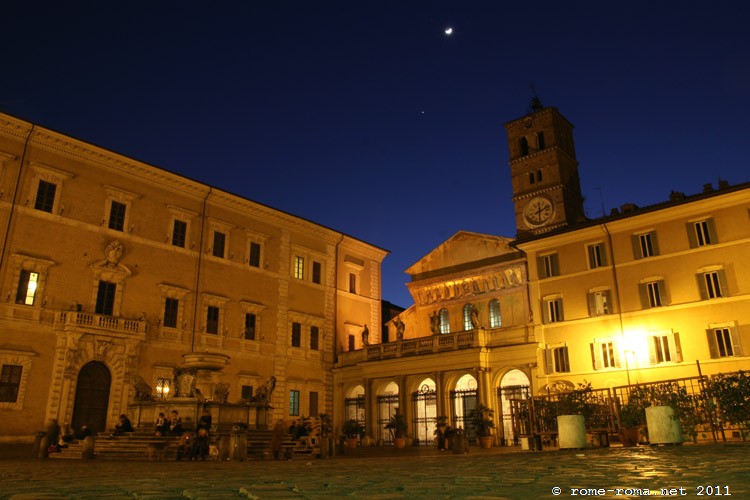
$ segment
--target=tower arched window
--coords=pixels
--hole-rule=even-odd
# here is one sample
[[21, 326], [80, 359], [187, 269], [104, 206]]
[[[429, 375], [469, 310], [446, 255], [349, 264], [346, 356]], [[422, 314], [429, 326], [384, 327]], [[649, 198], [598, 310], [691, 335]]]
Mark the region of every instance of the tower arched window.
[[501, 312], [500, 307], [499, 301], [496, 299], [494, 299], [489, 302], [489, 310], [490, 328], [498, 328], [502, 326]]
[[449, 311], [445, 308], [444, 308], [439, 311], [440, 327], [440, 334], [446, 334], [450, 333]]
[[526, 137], [521, 137], [519, 141], [520, 151], [521, 156], [527, 156], [529, 153], [529, 145], [528, 141]]

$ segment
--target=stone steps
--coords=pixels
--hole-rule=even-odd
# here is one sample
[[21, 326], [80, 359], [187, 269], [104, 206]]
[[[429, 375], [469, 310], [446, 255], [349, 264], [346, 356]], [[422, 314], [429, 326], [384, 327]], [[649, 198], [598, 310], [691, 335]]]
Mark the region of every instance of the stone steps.
[[[150, 431], [139, 430], [133, 433], [113, 437], [110, 433], [101, 433], [95, 437], [94, 458], [118, 460], [155, 460], [159, 459], [170, 460], [176, 459], [179, 437], [165, 436], [157, 437]], [[271, 431], [249, 430], [248, 433], [247, 460], [260, 460], [273, 458], [270, 448]], [[320, 454], [319, 448], [309, 448], [305, 446], [300, 446], [290, 437], [282, 443], [284, 448], [292, 448], [292, 459], [314, 458]], [[75, 442], [70, 444], [59, 453], [50, 454], [50, 458], [59, 459], [81, 459], [83, 455], [83, 442]], [[219, 446], [220, 435], [211, 439], [211, 444]]]

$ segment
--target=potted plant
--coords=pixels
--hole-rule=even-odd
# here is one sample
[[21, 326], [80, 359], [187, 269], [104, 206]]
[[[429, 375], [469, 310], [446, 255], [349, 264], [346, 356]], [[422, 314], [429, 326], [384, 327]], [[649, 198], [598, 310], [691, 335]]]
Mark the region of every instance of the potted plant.
[[479, 439], [480, 445], [482, 448], [487, 449], [492, 446], [492, 431], [495, 427], [494, 420], [494, 410], [486, 405], [482, 404], [478, 404], [477, 407], [470, 411], [468, 416], [470, 425], [474, 428]]
[[640, 431], [646, 424], [645, 407], [649, 405], [648, 390], [641, 386], [636, 386], [630, 389], [626, 403], [622, 404], [618, 404], [618, 411], [619, 433], [622, 444], [627, 447], [637, 446], [639, 439]]
[[440, 451], [446, 449], [446, 433], [447, 423], [448, 417], [443, 415], [436, 417], [436, 427], [434, 431], [436, 438], [437, 446]]
[[333, 441], [330, 437], [332, 432], [332, 419], [331, 415], [325, 414], [318, 414], [319, 423], [320, 445], [321, 453], [320, 451], [321, 458], [327, 458], [334, 454], [335, 446], [333, 446]]
[[649, 437], [649, 441], [653, 444], [678, 444], [683, 442], [683, 432], [695, 439], [699, 419], [696, 405], [699, 399], [687, 393], [687, 388], [674, 381], [651, 385], [648, 394], [651, 406], [647, 406], [645, 411]]
[[587, 447], [586, 434], [586, 422], [594, 415], [595, 407], [590, 401], [591, 383], [585, 382], [575, 389], [559, 395], [557, 403], [558, 414], [557, 419], [559, 449], [578, 449]]
[[406, 443], [406, 437], [408, 430], [408, 423], [405, 415], [397, 408], [395, 413], [390, 418], [385, 427], [386, 429], [390, 430], [393, 438], [394, 446], [397, 448], [404, 448]]
[[745, 441], [750, 433], [750, 407], [747, 403], [750, 399], [750, 375], [746, 372], [741, 370], [732, 374], [721, 374], [713, 376], [707, 384], [707, 396], [712, 398], [711, 402], [721, 421], [740, 427], [741, 440]]
[[345, 435], [347, 439], [347, 446], [350, 448], [356, 448], [360, 436], [364, 431], [364, 427], [358, 420], [350, 419], [344, 423], [342, 430]]

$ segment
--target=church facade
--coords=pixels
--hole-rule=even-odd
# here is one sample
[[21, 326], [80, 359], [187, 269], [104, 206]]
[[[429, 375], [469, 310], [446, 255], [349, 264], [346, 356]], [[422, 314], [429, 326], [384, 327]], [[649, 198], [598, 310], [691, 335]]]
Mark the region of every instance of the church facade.
[[587, 383], [602, 388], [750, 369], [750, 267], [745, 256], [750, 255], [750, 184], [705, 186], [702, 193], [689, 196], [673, 192], [664, 203], [642, 208], [628, 204], [595, 221], [585, 218], [571, 123], [555, 108], [543, 107], [536, 101], [527, 115], [506, 124], [517, 235], [513, 239], [459, 232], [406, 271], [414, 304], [388, 325], [391, 342], [341, 356], [335, 370], [336, 398], [347, 418], [359, 419], [373, 437], [388, 440], [384, 424], [396, 406], [409, 417], [411, 437], [430, 445], [438, 416], [445, 417], [451, 426], [464, 428], [469, 410], [480, 403], [494, 408], [498, 443], [516, 443], [520, 429], [514, 429], [509, 400], [568, 390]]

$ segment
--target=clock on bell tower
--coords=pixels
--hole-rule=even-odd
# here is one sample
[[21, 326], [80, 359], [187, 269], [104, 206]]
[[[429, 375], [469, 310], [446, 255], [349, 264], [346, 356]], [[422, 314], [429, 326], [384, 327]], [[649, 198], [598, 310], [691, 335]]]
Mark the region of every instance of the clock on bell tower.
[[573, 139], [573, 125], [553, 107], [543, 107], [535, 96], [527, 116], [505, 123], [510, 151], [510, 162], [517, 233], [519, 237], [535, 235], [584, 220], [583, 202]]

